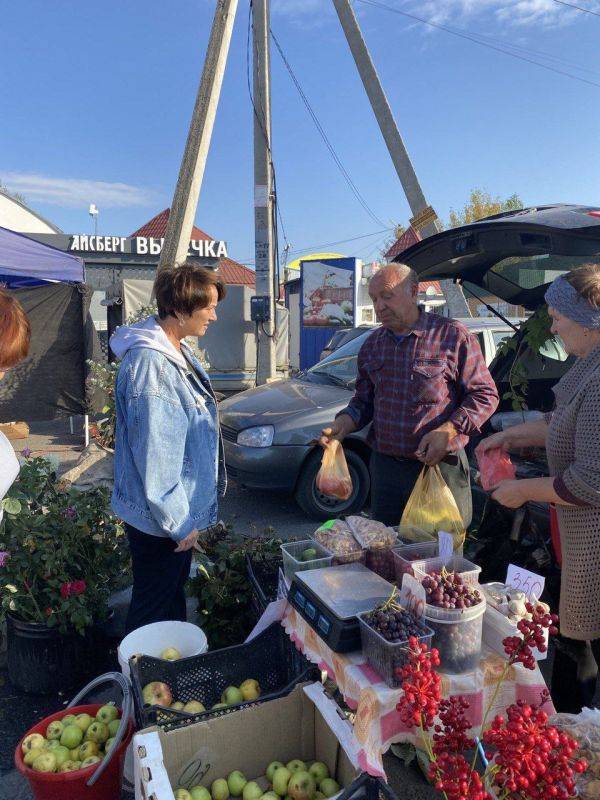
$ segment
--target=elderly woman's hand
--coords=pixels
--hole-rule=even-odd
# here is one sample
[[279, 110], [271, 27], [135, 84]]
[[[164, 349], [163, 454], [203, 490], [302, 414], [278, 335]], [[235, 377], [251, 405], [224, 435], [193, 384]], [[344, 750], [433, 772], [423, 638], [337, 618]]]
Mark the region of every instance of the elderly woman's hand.
[[186, 551], [194, 547], [197, 541], [199, 535], [199, 531], [195, 529], [186, 537], [178, 543], [177, 547], [175, 548], [174, 552], [179, 552]]
[[517, 508], [523, 505], [530, 498], [525, 495], [523, 481], [517, 480], [504, 480], [496, 487], [491, 496], [493, 500], [506, 507], [511, 508]]

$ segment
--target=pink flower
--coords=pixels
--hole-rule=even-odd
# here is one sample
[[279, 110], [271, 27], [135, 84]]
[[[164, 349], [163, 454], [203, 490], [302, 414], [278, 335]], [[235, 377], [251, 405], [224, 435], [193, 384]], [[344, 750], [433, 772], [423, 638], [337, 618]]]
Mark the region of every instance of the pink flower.
[[84, 593], [87, 587], [85, 580], [77, 580], [70, 582], [65, 582], [61, 585], [60, 589], [60, 593], [63, 599], [66, 599], [71, 596], [76, 596]]
[[26, 447], [21, 452], [22, 456], [26, 459], [28, 459], [31, 455], [32, 451], [30, 448]]
[[60, 587], [60, 592], [61, 596], [63, 599], [67, 599], [71, 594], [71, 582], [64, 582]]
[[71, 583], [71, 590], [72, 594], [76, 596], [85, 592], [86, 588], [86, 584], [85, 580], [77, 580]]
[[4, 567], [7, 563], [9, 558], [10, 558], [10, 553], [7, 551], [0, 551], [0, 567]]

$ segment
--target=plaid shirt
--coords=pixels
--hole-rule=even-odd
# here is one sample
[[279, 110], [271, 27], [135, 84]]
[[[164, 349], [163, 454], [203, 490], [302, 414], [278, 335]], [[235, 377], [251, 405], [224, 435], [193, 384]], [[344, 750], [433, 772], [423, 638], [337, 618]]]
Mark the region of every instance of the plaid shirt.
[[358, 357], [358, 375], [354, 395], [347, 408], [339, 413], [351, 415], [359, 429], [373, 422], [368, 438], [369, 443], [378, 452], [398, 457], [414, 458], [421, 439], [426, 433], [450, 421], [460, 434], [450, 443], [450, 450], [455, 451], [465, 446], [470, 435], [479, 429], [497, 408], [499, 400], [496, 387], [487, 368], [477, 339], [459, 322], [422, 311], [413, 329], [404, 339], [398, 340], [391, 330], [381, 327], [371, 334], [361, 348]]

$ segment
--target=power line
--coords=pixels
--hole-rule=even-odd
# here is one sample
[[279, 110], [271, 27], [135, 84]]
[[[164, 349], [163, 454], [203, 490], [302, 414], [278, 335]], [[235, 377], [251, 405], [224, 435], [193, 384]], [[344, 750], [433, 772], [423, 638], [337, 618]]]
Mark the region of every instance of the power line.
[[372, 7], [379, 8], [395, 13], [404, 17], [469, 41], [528, 63], [535, 65], [552, 72], [595, 87], [600, 88], [600, 83], [585, 78], [541, 62], [531, 58], [490, 43], [478, 38], [479, 34], [473, 34], [446, 26], [401, 10], [385, 4], [376, 0], [358, 0], [356, 1]]
[[381, 219], [376, 216], [352, 179], [336, 152], [308, 99], [286, 56], [279, 42], [271, 29], [270, 34], [284, 64], [313, 122], [331, 155], [335, 163], [353, 194], [363, 208], [377, 224], [384, 226], [385, 224]]
[[600, 17], [600, 12], [589, 9], [567, 2], [564, 0], [552, 0], [557, 4], [585, 13]]

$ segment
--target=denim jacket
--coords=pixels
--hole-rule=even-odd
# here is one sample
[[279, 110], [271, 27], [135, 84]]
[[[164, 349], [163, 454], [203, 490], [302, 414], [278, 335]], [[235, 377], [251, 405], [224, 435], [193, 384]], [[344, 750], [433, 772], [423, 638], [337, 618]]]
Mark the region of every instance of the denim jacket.
[[115, 514], [134, 527], [148, 534], [182, 540], [194, 529], [201, 530], [216, 522], [218, 496], [224, 496], [226, 485], [223, 445], [219, 429], [217, 403], [208, 376], [188, 346], [182, 341], [183, 357], [169, 341], [153, 316], [138, 325], [119, 328], [111, 338], [111, 348], [122, 361], [117, 375], [115, 392], [116, 412], [115, 474], [112, 507]]

